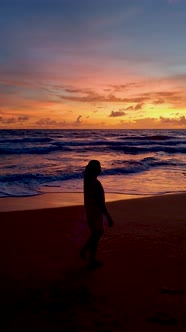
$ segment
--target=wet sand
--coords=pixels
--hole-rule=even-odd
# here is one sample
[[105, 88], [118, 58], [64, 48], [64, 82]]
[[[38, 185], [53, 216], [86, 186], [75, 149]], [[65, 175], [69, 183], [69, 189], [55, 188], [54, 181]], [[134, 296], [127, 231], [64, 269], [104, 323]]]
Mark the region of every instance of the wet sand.
[[[65, 193], [47, 193], [39, 195], [27, 197], [6, 197], [0, 198], [0, 212], [18, 211], [29, 210], [35, 210], [40, 209], [51, 208], [71, 206], [82, 205], [83, 203], [83, 193], [67, 192]], [[143, 196], [137, 195], [131, 195], [112, 193], [106, 193], [106, 198], [107, 202], [114, 201], [137, 198], [141, 197]]]
[[[98, 258], [103, 262], [103, 266], [93, 271], [88, 270], [85, 263], [79, 258], [79, 251], [89, 234], [85, 219], [84, 210], [82, 205], [45, 209], [8, 212], [0, 212], [0, 232], [1, 292], [2, 318], [0, 324], [1, 330], [36, 331], [132, 331], [186, 331], [186, 198], [186, 194], [177, 194], [117, 201], [107, 203], [108, 208], [114, 220], [115, 224], [113, 228], [108, 228], [105, 220], [105, 233], [99, 244]], [[1, 326], [6, 323], [6, 330]]]

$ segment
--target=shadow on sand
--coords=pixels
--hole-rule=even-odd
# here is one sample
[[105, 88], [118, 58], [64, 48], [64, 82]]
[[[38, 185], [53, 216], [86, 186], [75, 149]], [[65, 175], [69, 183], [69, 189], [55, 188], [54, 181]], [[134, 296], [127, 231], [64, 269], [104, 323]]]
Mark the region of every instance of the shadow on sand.
[[[68, 270], [65, 274], [63, 280], [49, 283], [44, 285], [30, 284], [25, 286], [11, 283], [11, 286], [7, 289], [4, 288], [4, 295], [1, 299], [1, 304], [3, 308], [3, 316], [4, 318], [2, 322], [1, 331], [19, 330], [19, 332], [26, 331], [86, 331], [122, 331], [117, 320], [113, 316], [108, 307], [106, 300], [93, 294], [88, 286], [89, 280], [92, 274], [85, 267], [78, 270]], [[6, 325], [6, 329], [2, 328]]]

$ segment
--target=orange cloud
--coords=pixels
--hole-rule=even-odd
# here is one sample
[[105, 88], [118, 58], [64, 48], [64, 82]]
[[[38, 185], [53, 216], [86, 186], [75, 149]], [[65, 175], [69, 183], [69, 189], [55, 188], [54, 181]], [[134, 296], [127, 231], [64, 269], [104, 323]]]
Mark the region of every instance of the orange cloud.
[[126, 113], [124, 111], [120, 110], [118, 111], [112, 111], [110, 115], [108, 116], [111, 117], [120, 117], [125, 115]]
[[166, 118], [162, 116], [160, 118], [161, 123], [165, 124], [163, 125], [176, 126], [186, 126], [186, 116], [181, 116], [178, 118]]
[[162, 129], [167, 128], [174, 129], [172, 128], [178, 129], [182, 128], [183, 129], [185, 128], [186, 130], [186, 118], [185, 116], [181, 116], [177, 118], [160, 117], [158, 118], [152, 118], [148, 117], [139, 119], [140, 118], [137, 118], [131, 121], [122, 120], [120, 123], [119, 127], [121, 128], [136, 129], [140, 128], [147, 129], [153, 129], [151, 128], [158, 129]]
[[[4, 88], [0, 95], [1, 111], [4, 117], [0, 125], [8, 127], [15, 124], [21, 127], [25, 126], [30, 127], [50, 127], [54, 128], [61, 127], [70, 127], [89, 128], [93, 126], [104, 122], [104, 127], [110, 127], [117, 126], [117, 117], [125, 115], [125, 124], [129, 126], [133, 125], [130, 121], [142, 127], [144, 126], [144, 118], [148, 119], [145, 124], [152, 127], [157, 125], [157, 117], [161, 115], [162, 121], [159, 120], [158, 125], [169, 127], [172, 118], [171, 113], [174, 111], [180, 112], [180, 116], [184, 116], [186, 105], [186, 75], [179, 75], [167, 78], [146, 80], [141, 77], [136, 77], [136, 81], [126, 76], [121, 85], [121, 75], [116, 85], [114, 79], [107, 80], [107, 72], [105, 76], [101, 81], [97, 81], [91, 78], [87, 86], [82, 82], [76, 81], [70, 84], [57, 78], [50, 81], [48, 76], [46, 81], [40, 80], [32, 81], [33, 77], [25, 83], [21, 76], [18, 81], [9, 79], [0, 82]], [[172, 121], [172, 126], [184, 126], [184, 119]], [[111, 112], [112, 107], [119, 109]], [[163, 118], [171, 120], [169, 121], [163, 120]], [[139, 115], [143, 118], [138, 120]], [[153, 121], [153, 115], [156, 120]]]

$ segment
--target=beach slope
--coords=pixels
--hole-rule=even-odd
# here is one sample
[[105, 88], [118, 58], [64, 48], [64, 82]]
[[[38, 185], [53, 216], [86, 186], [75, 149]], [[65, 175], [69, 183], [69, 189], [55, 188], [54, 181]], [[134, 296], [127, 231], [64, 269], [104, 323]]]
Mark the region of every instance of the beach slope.
[[98, 253], [98, 258], [103, 262], [103, 266], [93, 271], [89, 271], [86, 267], [86, 263], [80, 260], [79, 252], [89, 233], [86, 222], [83, 206], [78, 206], [25, 211], [5, 212], [0, 212], [0, 235], [1, 301], [3, 317], [0, 324], [6, 323], [7, 330], [30, 331], [163, 331], [186, 331], [186, 325], [186, 228], [186, 194], [177, 194], [110, 202], [106, 205], [115, 222], [114, 227], [108, 228], [105, 220], [105, 233], [100, 242]]

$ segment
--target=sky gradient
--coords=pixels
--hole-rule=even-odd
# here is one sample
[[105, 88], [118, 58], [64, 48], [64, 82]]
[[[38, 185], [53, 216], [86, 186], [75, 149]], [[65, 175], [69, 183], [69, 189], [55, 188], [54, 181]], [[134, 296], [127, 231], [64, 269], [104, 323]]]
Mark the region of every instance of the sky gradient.
[[157, 128], [186, 128], [186, 0], [35, 0], [0, 0], [0, 128]]

